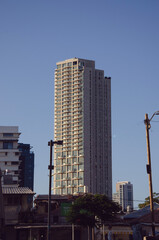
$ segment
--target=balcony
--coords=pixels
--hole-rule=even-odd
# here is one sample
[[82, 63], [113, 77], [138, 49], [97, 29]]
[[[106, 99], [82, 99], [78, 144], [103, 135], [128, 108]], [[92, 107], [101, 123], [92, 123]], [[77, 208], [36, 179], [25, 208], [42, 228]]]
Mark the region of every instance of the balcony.
[[8, 153], [13, 152], [17, 152], [18, 148], [7, 149], [1, 148], [0, 147], [0, 152], [7, 152]]
[[79, 171], [80, 172], [84, 171], [84, 169], [80, 168]]

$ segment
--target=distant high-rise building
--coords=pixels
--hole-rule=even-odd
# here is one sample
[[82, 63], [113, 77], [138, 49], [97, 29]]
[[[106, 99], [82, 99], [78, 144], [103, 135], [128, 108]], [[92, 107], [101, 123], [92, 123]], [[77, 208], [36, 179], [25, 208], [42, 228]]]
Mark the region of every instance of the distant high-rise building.
[[31, 148], [30, 144], [27, 144], [19, 143], [18, 147], [20, 152], [20, 156], [19, 158], [21, 163], [20, 164], [20, 170], [21, 168], [20, 175], [20, 186], [23, 187], [27, 187], [33, 190], [34, 178], [34, 154], [31, 150]]
[[123, 211], [132, 210], [133, 210], [133, 184], [132, 184], [128, 181], [124, 181], [120, 182], [117, 182], [116, 185], [116, 193], [113, 194], [113, 199], [114, 201], [119, 203], [119, 204], [122, 208]]
[[112, 163], [111, 140], [111, 78], [104, 77], [104, 71], [95, 69], [95, 63], [94, 61], [77, 58], [73, 58], [58, 63], [55, 72], [55, 87], [54, 118], [54, 140], [63, 140], [63, 146], [54, 145], [54, 194], [70, 194], [87, 192], [105, 194], [112, 198]]

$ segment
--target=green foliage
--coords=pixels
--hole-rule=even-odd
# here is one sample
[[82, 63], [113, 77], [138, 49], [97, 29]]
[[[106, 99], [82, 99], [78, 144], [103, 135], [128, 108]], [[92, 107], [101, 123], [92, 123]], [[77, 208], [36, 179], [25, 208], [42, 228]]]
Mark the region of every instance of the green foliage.
[[92, 227], [95, 226], [99, 226], [101, 222], [110, 221], [114, 219], [117, 213], [120, 209], [118, 205], [112, 201], [105, 195], [95, 194], [96, 195], [90, 194], [84, 194], [76, 199], [71, 207], [71, 208], [68, 214], [67, 219], [70, 223], [72, 223], [84, 226], [88, 226]]
[[[150, 197], [146, 197], [148, 198], [145, 198], [145, 202], [141, 204], [138, 205], [138, 206], [140, 209], [145, 207], [149, 205], [150, 203]], [[159, 204], [159, 193], [154, 192], [153, 195], [153, 201]]]

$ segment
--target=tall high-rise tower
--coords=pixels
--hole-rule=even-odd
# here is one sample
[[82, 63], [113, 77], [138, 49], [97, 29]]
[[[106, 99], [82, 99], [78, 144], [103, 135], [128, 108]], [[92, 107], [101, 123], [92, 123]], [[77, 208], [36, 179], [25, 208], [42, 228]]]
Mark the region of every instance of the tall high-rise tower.
[[58, 63], [55, 72], [55, 101], [54, 106], [55, 116], [54, 133], [54, 140], [63, 140], [63, 146], [58, 145], [54, 145], [54, 194], [71, 194], [83, 192], [106, 194], [111, 198], [112, 196], [112, 171], [111, 136], [111, 79], [104, 76], [104, 71], [95, 69], [95, 61], [76, 58], [72, 58]]

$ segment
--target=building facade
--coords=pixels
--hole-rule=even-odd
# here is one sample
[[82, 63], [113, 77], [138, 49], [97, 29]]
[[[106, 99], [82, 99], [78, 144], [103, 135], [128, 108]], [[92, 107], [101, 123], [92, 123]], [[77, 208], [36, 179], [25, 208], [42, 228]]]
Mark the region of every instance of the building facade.
[[20, 164], [20, 170], [21, 168], [20, 175], [20, 186], [23, 187], [27, 187], [32, 190], [33, 190], [34, 180], [34, 154], [31, 150], [31, 148], [30, 144], [27, 144], [19, 143], [18, 146], [20, 152], [20, 156], [19, 159], [21, 163]]
[[117, 182], [116, 185], [116, 193], [113, 194], [113, 199], [114, 201], [119, 203], [119, 204], [122, 208], [123, 211], [132, 211], [133, 209], [133, 184], [132, 184], [128, 181], [124, 181], [120, 182]]
[[63, 145], [61, 146], [54, 144], [54, 194], [72, 194], [85, 192], [105, 194], [112, 198], [112, 163], [111, 140], [111, 79], [104, 76], [104, 71], [95, 69], [95, 61], [76, 58], [72, 58], [58, 63], [55, 72], [55, 90], [54, 113], [54, 140], [63, 140]]
[[30, 144], [28, 144], [18, 143], [19, 139], [20, 133], [17, 126], [0, 126], [0, 168], [2, 172], [2, 187], [27, 187], [32, 190], [33, 190], [34, 177], [34, 153], [29, 150], [31, 149]]
[[0, 126], [0, 166], [2, 173], [2, 186], [4, 186], [13, 187], [11, 186], [18, 187], [19, 185], [19, 167], [20, 163], [19, 158], [20, 153], [18, 147], [18, 141], [20, 133], [19, 134], [18, 127], [16, 126]]

